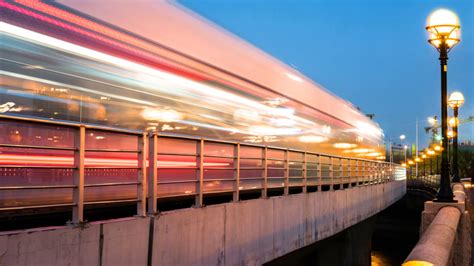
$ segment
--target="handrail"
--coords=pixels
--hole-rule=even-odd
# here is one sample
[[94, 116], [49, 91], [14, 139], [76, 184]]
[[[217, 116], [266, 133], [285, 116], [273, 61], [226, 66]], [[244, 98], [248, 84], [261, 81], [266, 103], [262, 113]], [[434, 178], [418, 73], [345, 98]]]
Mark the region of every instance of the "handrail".
[[[176, 196], [195, 195], [195, 207], [203, 206], [204, 195], [226, 192], [232, 192], [235, 201], [240, 200], [239, 193], [246, 190], [252, 191], [256, 188], [241, 188], [240, 183], [250, 179], [262, 182], [259, 189], [263, 198], [267, 198], [267, 191], [273, 189], [281, 189], [285, 195], [290, 194], [289, 187], [301, 187], [303, 192], [307, 194], [307, 187], [317, 187], [318, 192], [328, 185], [330, 190], [346, 185], [348, 187], [394, 181], [397, 169], [404, 169], [395, 164], [360, 158], [355, 158], [262, 145], [227, 141], [153, 132], [146, 132], [79, 123], [0, 114], [0, 118], [30, 124], [47, 124], [74, 128], [74, 145], [68, 148], [31, 145], [4, 144], [0, 143], [0, 147], [29, 148], [52, 150], [67, 150], [74, 154], [73, 158], [65, 160], [65, 165], [34, 165], [34, 162], [29, 165], [2, 165], [0, 168], [55, 169], [67, 169], [73, 172], [74, 176], [72, 185], [66, 187], [73, 189], [73, 223], [78, 224], [84, 221], [84, 205], [124, 202], [137, 202], [137, 215], [146, 215], [146, 205], [148, 205], [148, 214], [157, 213], [157, 199], [168, 197], [159, 193], [161, 186], [174, 186], [179, 189], [171, 193]], [[137, 149], [86, 148], [86, 135], [90, 129], [136, 136]], [[135, 185], [138, 193], [135, 199], [101, 199], [93, 203], [84, 201], [85, 188], [116, 188]], [[126, 169], [134, 170], [138, 178], [133, 181], [122, 181], [112, 180], [102, 183], [86, 184], [86, 169], [95, 169], [99, 171]], [[105, 164], [101, 165], [88, 164], [86, 154], [91, 151], [101, 153], [119, 152], [137, 154], [138, 158], [124, 165]], [[159, 152], [161, 138], [167, 138], [196, 141], [193, 153]], [[160, 170], [175, 169], [191, 170], [195, 172], [195, 179], [167, 181], [159, 180]], [[190, 157], [190, 165], [184, 166], [177, 165], [159, 166], [159, 155], [184, 156]], [[209, 143], [222, 143], [233, 147], [233, 153], [224, 155], [204, 154], [204, 146]], [[58, 188], [62, 186], [48, 186], [36, 187], [11, 185], [0, 188], [8, 191], [32, 189], [39, 192], [43, 188]], [[251, 147], [260, 149], [262, 157], [244, 157], [240, 151], [242, 147]], [[208, 166], [206, 158], [214, 158], [232, 160], [232, 166]], [[206, 177], [210, 172], [206, 170], [222, 170], [234, 174], [233, 178]], [[0, 210], [9, 210], [35, 208], [39, 205], [13, 207], [0, 205]], [[242, 159], [259, 160], [257, 167], [242, 166]], [[242, 176], [245, 170], [254, 170], [260, 172], [260, 177], [248, 177]], [[276, 150], [281, 151], [284, 158], [269, 158], [269, 152]], [[233, 186], [207, 187], [211, 182], [220, 185], [224, 183], [233, 183]], [[192, 187], [192, 189], [179, 190], [180, 186]], [[290, 159], [290, 154], [297, 153], [296, 159]], [[275, 177], [273, 171], [282, 171]], [[294, 167], [291, 163], [298, 163], [298, 167]], [[276, 179], [282, 182], [274, 184]], [[314, 156], [310, 161], [308, 156]], [[388, 172], [387, 169], [396, 169]]]
[[[435, 214], [434, 218], [426, 229], [422, 234], [419, 241], [410, 253], [403, 264], [404, 266], [415, 265], [450, 265], [459, 263], [451, 263], [454, 261], [459, 261], [465, 258], [454, 257], [460, 255], [455, 252], [453, 253], [455, 239], [461, 235], [469, 235], [469, 227], [458, 227], [460, 223], [461, 217], [465, 210], [465, 197], [464, 186], [459, 183], [454, 183], [453, 188], [456, 202], [447, 202], [443, 203], [439, 202], [434, 203], [430, 202], [425, 202], [425, 212], [429, 212], [423, 218], [422, 225], [430, 221], [431, 214]], [[458, 265], [464, 265], [463, 263]]]

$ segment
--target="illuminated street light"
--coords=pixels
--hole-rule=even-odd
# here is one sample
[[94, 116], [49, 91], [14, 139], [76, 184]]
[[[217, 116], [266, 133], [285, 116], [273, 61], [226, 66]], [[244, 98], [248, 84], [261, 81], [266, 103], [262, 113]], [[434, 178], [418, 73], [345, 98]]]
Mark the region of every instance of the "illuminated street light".
[[458, 117], [452, 117], [448, 119], [448, 122], [449, 126], [453, 127], [457, 126], [459, 122], [457, 118]]
[[447, 67], [448, 53], [454, 46], [460, 42], [460, 26], [459, 19], [456, 14], [451, 11], [444, 9], [439, 9], [431, 13], [428, 19], [428, 24], [426, 28], [430, 35], [428, 41], [431, 44], [439, 51], [440, 55], [439, 59], [441, 66], [441, 114], [442, 142], [443, 148], [441, 162], [441, 167], [440, 188], [435, 201], [442, 202], [455, 202], [450, 183], [448, 159], [447, 149], [448, 145], [447, 128]]
[[454, 137], [455, 135], [453, 130], [449, 130], [447, 133], [448, 140], [449, 139], [450, 139]]
[[433, 126], [437, 124], [437, 120], [436, 116], [434, 117], [428, 117], [428, 120], [429, 124]]
[[441, 146], [437, 145], [435, 145], [434, 148], [435, 151], [441, 151], [442, 150]]
[[399, 140], [405, 140], [406, 136], [403, 134], [402, 135], [401, 134], [399, 138], [401, 139]]
[[413, 165], [414, 163], [414, 161], [413, 160], [409, 160], [408, 163], [409, 165]]
[[454, 115], [452, 123], [450, 123], [452, 128], [453, 128], [453, 163], [452, 161], [453, 169], [453, 182], [460, 182], [458, 163], [458, 123], [459, 125], [458, 116], [458, 111], [460, 107], [464, 104], [464, 97], [462, 93], [455, 91], [449, 96], [448, 102], [449, 106], [453, 109]]

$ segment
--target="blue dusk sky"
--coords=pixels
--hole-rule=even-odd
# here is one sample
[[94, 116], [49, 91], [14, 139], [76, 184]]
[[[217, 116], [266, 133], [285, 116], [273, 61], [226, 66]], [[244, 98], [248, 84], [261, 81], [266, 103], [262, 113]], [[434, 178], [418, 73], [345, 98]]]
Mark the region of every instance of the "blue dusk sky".
[[[448, 66], [448, 91], [461, 90], [465, 95], [466, 103], [460, 110], [460, 119], [474, 116], [474, 0], [452, 0], [448, 1], [426, 0], [374, 0], [358, 1], [342, 0], [294, 1], [244, 0], [237, 1], [213, 0], [180, 0], [181, 4], [291, 66], [342, 98], [347, 99], [366, 113], [375, 114], [375, 119], [384, 130], [386, 138], [398, 138], [402, 133], [407, 135], [406, 143], [415, 143], [415, 120], [419, 120], [420, 149], [428, 144], [428, 137], [423, 128], [428, 125], [427, 117], [436, 115], [440, 118], [440, 73], [437, 49], [428, 44], [425, 26], [427, 16], [434, 10], [441, 7], [451, 9], [460, 16], [462, 42], [450, 52]], [[460, 140], [474, 140], [474, 123], [460, 125]]]

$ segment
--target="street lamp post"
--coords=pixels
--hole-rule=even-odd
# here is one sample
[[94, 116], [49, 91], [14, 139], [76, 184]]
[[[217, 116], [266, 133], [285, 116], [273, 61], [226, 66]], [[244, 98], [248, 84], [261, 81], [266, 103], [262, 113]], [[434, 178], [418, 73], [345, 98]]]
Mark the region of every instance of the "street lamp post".
[[453, 182], [460, 182], [458, 163], [458, 120], [458, 112], [459, 108], [463, 105], [464, 101], [464, 97], [462, 93], [458, 92], [453, 92], [450, 96], [448, 102], [449, 106], [453, 109], [454, 115], [454, 120], [452, 124], [453, 132], [453, 159], [452, 163], [453, 171]]
[[442, 202], [455, 202], [450, 183], [448, 159], [447, 149], [448, 145], [447, 130], [447, 67], [448, 53], [456, 44], [460, 42], [459, 36], [460, 30], [459, 20], [456, 14], [446, 9], [438, 9], [429, 16], [426, 30], [429, 31], [430, 35], [428, 42], [434, 46], [439, 51], [440, 55], [439, 59], [441, 67], [441, 114], [442, 136], [443, 140], [442, 143], [443, 147], [441, 161], [441, 168], [440, 187], [435, 201]]

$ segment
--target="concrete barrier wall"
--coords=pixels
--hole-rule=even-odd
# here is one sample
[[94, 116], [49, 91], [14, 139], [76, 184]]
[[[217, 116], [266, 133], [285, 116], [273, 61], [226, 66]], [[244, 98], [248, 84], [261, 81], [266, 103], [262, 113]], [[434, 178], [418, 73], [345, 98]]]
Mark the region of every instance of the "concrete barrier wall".
[[132, 218], [92, 223], [85, 228], [56, 227], [6, 233], [0, 234], [0, 265], [145, 265], [149, 262], [153, 265], [258, 265], [333, 235], [377, 213], [401, 198], [406, 192], [406, 185], [404, 181], [332, 191], [310, 193], [260, 199], [159, 213], [157, 217], [141, 218]]

